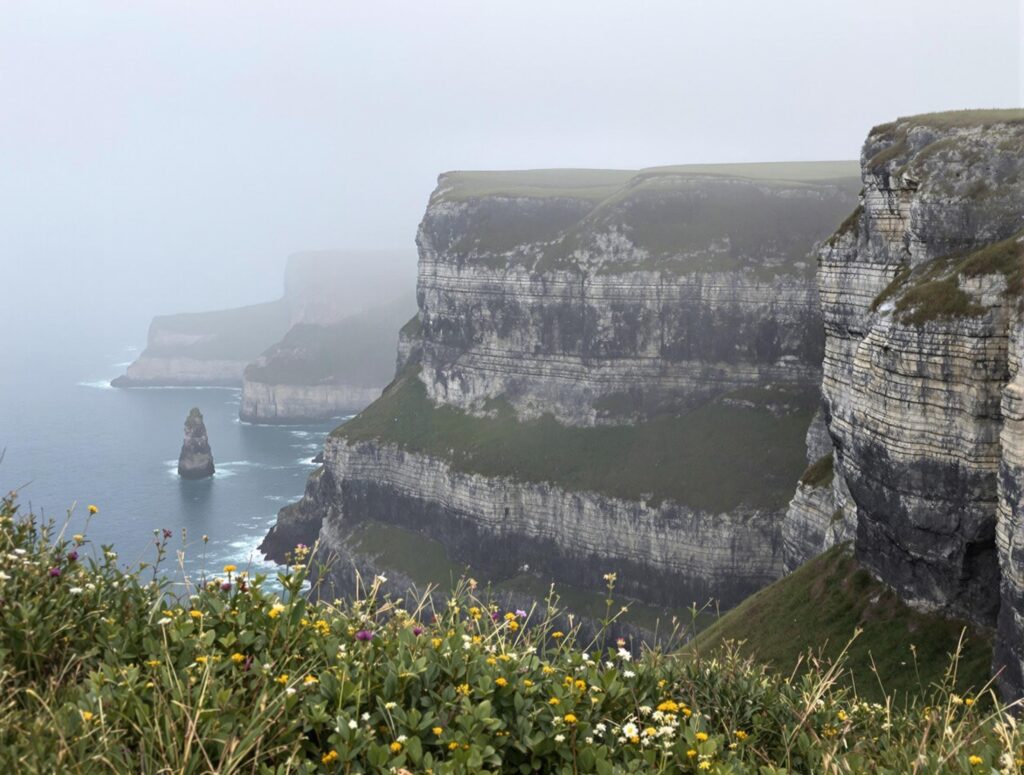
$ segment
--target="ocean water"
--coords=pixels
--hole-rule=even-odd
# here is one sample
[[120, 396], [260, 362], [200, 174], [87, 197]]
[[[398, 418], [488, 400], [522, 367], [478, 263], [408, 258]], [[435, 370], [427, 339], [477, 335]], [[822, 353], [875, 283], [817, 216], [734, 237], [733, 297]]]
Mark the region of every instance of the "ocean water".
[[[130, 564], [155, 559], [154, 530], [170, 529], [174, 533], [166, 566], [175, 581], [180, 581], [182, 568], [193, 578], [220, 573], [224, 563], [272, 575], [277, 566], [264, 560], [257, 547], [282, 506], [300, 497], [325, 437], [340, 421], [301, 426], [266, 426], [241, 423], [238, 418], [240, 390], [219, 388], [163, 388], [119, 390], [109, 384], [137, 354], [137, 346], [104, 346], [83, 349], [59, 359], [33, 358], [0, 376], [0, 490], [18, 490], [21, 507], [62, 521], [71, 509], [69, 533], [86, 532], [94, 550], [112, 543], [121, 563]], [[185, 417], [193, 405], [203, 412], [217, 471], [208, 481], [182, 481], [175, 473]], [[89, 503], [100, 508], [85, 530]]]

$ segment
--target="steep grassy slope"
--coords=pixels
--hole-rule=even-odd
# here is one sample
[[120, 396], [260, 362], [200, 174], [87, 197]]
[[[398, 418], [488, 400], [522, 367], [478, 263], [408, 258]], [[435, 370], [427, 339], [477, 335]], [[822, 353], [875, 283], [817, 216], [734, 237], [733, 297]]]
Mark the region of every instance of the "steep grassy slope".
[[728, 640], [743, 641], [743, 650], [782, 672], [790, 672], [810, 648], [828, 658], [836, 658], [859, 628], [863, 632], [850, 644], [847, 676], [861, 695], [881, 699], [886, 695], [901, 695], [928, 687], [941, 680], [965, 627], [964, 649], [959, 662], [957, 684], [961, 691], [977, 690], [989, 682], [992, 647], [991, 633], [970, 628], [963, 623], [917, 612], [900, 602], [896, 595], [865, 572], [842, 545], [809, 562], [791, 574], [754, 595], [702, 632], [689, 647], [694, 652], [707, 655]]
[[548, 416], [522, 423], [505, 403], [495, 400], [490, 417], [475, 417], [451, 407], [432, 405], [414, 371], [409, 371], [387, 389], [381, 398], [332, 434], [349, 442], [377, 440], [446, 460], [458, 469], [488, 476], [506, 476], [528, 482], [553, 482], [574, 490], [588, 490], [630, 499], [672, 499], [690, 507], [713, 512], [726, 511], [741, 505], [774, 508], [783, 506], [791, 495], [792, 485], [804, 468], [804, 435], [812, 413], [812, 408], [776, 415], [767, 409], [710, 402], [682, 416], [661, 416], [630, 426], [567, 427]]

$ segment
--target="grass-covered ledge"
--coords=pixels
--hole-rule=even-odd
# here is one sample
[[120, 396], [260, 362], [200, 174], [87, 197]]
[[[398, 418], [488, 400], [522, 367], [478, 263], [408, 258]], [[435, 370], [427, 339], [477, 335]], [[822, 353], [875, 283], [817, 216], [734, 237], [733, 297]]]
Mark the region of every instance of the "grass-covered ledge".
[[[1015, 771], [1022, 740], [1015, 725], [1001, 724], [989, 701], [954, 694], [942, 684], [903, 705], [871, 704], [835, 681], [843, 665], [813, 664], [798, 681], [768, 672], [730, 646], [700, 658], [647, 651], [638, 655], [615, 643], [579, 642], [532, 611], [500, 611], [467, 580], [441, 609], [379, 598], [375, 581], [355, 601], [314, 603], [299, 593], [309, 571], [300, 548], [295, 566], [280, 575], [281, 595], [266, 589], [266, 580], [229, 564], [185, 595], [175, 597], [158, 572], [119, 566], [111, 547], [94, 547], [86, 535], [67, 536], [60, 527], [17, 512], [13, 498], [0, 503], [0, 682], [0, 772], [347, 773], [720, 773], [732, 775], [780, 775], [786, 772], [905, 772], [952, 773]], [[157, 562], [167, 550], [168, 534], [156, 533]]]
[[495, 400], [489, 417], [477, 417], [450, 406], [432, 404], [415, 370], [410, 369], [385, 390], [381, 398], [331, 434], [350, 443], [373, 440], [388, 443], [448, 461], [456, 470], [529, 482], [551, 482], [571, 490], [599, 492], [614, 497], [658, 501], [669, 498], [689, 507], [717, 513], [743, 506], [781, 508], [791, 499], [793, 486], [805, 465], [805, 434], [813, 412], [812, 408], [780, 415], [763, 408], [710, 402], [683, 415], [669, 415], [625, 426], [568, 427], [548, 416], [519, 423], [511, 406]]

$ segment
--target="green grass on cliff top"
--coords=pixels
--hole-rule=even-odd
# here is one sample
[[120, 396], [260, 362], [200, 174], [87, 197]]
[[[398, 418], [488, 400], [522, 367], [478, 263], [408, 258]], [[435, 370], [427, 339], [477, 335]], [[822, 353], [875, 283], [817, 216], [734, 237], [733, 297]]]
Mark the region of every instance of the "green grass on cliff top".
[[550, 482], [570, 490], [591, 491], [628, 499], [673, 500], [691, 508], [715, 513], [728, 511], [743, 505], [760, 508], [781, 508], [791, 499], [794, 484], [805, 467], [804, 436], [813, 412], [811, 408], [777, 416], [764, 409], [708, 403], [682, 416], [663, 416], [630, 426], [566, 427], [550, 416], [519, 423], [512, 409], [502, 404], [492, 417], [474, 417], [449, 406], [433, 406], [416, 374], [407, 373], [393, 383], [375, 403], [331, 434], [351, 442], [378, 440], [443, 459], [457, 470], [530, 482]]
[[878, 125], [871, 130], [871, 134], [885, 133], [902, 124], [925, 126], [942, 129], [949, 129], [1006, 124], [1024, 123], [1024, 109], [1016, 108], [1007, 109], [972, 109], [937, 112], [898, 117], [895, 121]]
[[836, 547], [744, 601], [700, 634], [688, 648], [697, 654], [710, 653], [727, 640], [744, 641], [743, 650], [783, 673], [791, 672], [812, 643], [826, 658], [835, 659], [860, 627], [863, 631], [849, 647], [848, 676], [863, 697], [884, 701], [884, 697], [924, 691], [941, 679], [965, 627], [964, 650], [959, 661], [957, 683], [961, 691], [981, 689], [989, 680], [992, 654], [992, 635], [959, 622], [914, 611], [900, 601], [894, 593], [861, 568], [845, 547]]
[[824, 183], [861, 176], [857, 161], [812, 161], [808, 162], [780, 162], [677, 165], [647, 168], [640, 170], [574, 169], [549, 169], [494, 171], [453, 171], [441, 175], [435, 198], [446, 201], [462, 201], [490, 196], [519, 196], [536, 198], [563, 197], [583, 199], [597, 203], [619, 192], [628, 185], [656, 185], [660, 179], [667, 181], [679, 176], [707, 176], [748, 179], [769, 182]]

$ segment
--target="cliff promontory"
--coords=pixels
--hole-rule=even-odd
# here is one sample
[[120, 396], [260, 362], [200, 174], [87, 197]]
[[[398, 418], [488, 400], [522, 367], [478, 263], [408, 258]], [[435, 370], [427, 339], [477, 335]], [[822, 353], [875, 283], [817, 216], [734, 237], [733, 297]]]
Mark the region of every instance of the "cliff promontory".
[[309, 422], [357, 412], [375, 400], [394, 374], [394, 350], [400, 328], [415, 308], [415, 301], [411, 294], [332, 322], [323, 323], [305, 322], [294, 325], [283, 338], [246, 367], [243, 378], [240, 416], [243, 421], [266, 423]]
[[856, 556], [861, 565], [915, 607], [991, 627], [998, 621], [997, 659], [1002, 687], [1013, 696], [1021, 694], [1022, 637], [1021, 498], [1021, 288], [1024, 224], [1024, 111], [974, 111], [911, 117], [872, 129], [862, 152], [863, 202], [820, 251], [819, 287], [826, 335], [822, 390], [831, 445], [828, 476], [801, 486], [787, 519], [792, 566], [842, 536], [855, 534]]
[[[411, 294], [413, 272], [410, 257], [403, 251], [312, 251], [292, 255], [287, 261], [283, 297], [277, 301], [221, 311], [158, 316], [151, 323], [146, 349], [113, 384], [118, 387], [176, 386], [247, 386], [242, 413], [245, 419], [260, 422], [316, 420], [364, 407], [389, 380], [397, 319], [406, 320], [415, 306], [409, 299], [398, 313], [392, 300]], [[251, 363], [259, 379], [245, 380], [244, 374]]]
[[331, 435], [302, 502], [284, 509], [263, 547], [274, 557], [319, 535], [325, 551], [351, 554], [351, 531], [368, 522], [414, 530], [441, 541], [454, 559], [504, 576], [540, 575], [587, 587], [603, 586], [602, 574], [614, 568], [624, 593], [671, 606], [713, 596], [730, 605], [769, 582], [783, 570], [779, 524], [795, 480], [806, 465], [805, 438], [817, 401], [823, 338], [811, 251], [853, 208], [860, 182], [851, 163], [674, 167], [639, 171], [566, 170], [442, 174], [419, 229], [418, 315], [400, 334], [399, 376], [376, 403]]

